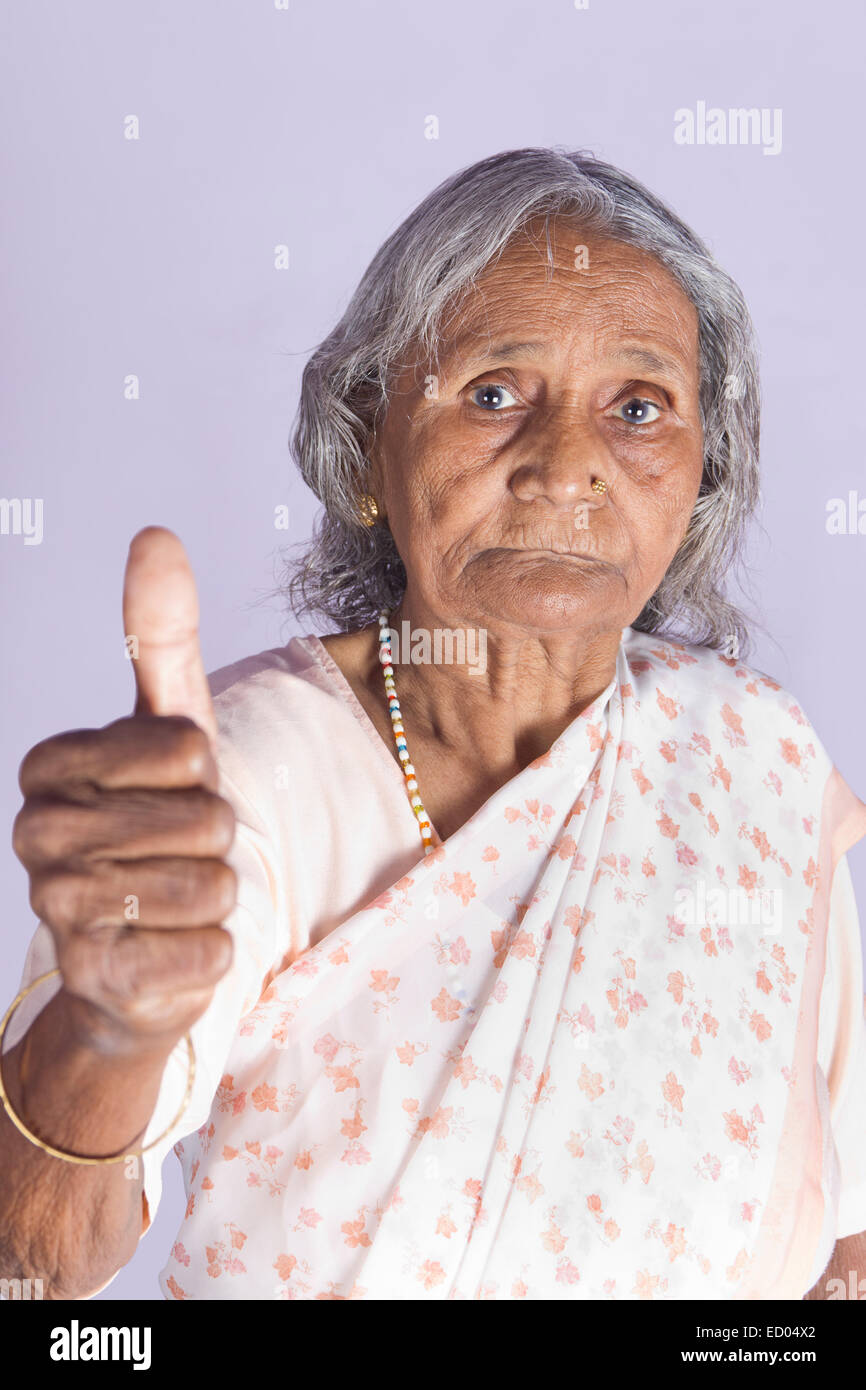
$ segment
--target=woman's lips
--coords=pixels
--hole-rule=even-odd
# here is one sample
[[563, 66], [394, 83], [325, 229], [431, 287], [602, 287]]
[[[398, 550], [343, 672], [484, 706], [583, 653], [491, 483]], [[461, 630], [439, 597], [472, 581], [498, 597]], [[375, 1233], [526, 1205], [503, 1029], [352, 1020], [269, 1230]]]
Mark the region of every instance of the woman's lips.
[[530, 555], [542, 555], [557, 559], [572, 558], [592, 560], [601, 558], [598, 554], [580, 550], [555, 548], [549, 547], [503, 547], [499, 549], [506, 553], [510, 553]]

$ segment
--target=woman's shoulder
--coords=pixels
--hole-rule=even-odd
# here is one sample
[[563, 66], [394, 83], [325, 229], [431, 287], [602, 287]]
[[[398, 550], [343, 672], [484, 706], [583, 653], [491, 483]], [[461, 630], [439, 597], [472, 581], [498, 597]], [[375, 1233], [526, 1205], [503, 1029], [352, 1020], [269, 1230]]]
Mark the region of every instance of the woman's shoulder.
[[247, 715], [268, 711], [278, 718], [321, 703], [322, 699], [333, 699], [338, 693], [325, 650], [317, 636], [294, 636], [285, 646], [268, 649], [244, 657], [209, 674], [208, 680], [219, 726], [228, 727]]
[[321, 752], [321, 743], [347, 737], [356, 721], [347, 691], [342, 688], [338, 672], [319, 639], [313, 636], [296, 636], [286, 646], [269, 649], [247, 656], [208, 675], [219, 737], [219, 762], [231, 774], [232, 768], [264, 761], [272, 763], [278, 751], [295, 760]]
[[818, 731], [796, 695], [770, 675], [721, 650], [627, 629], [624, 635], [624, 651], [628, 681], [642, 720], [668, 735], [682, 731], [724, 747], [729, 754], [740, 748], [747, 759], [761, 748], [783, 762], [801, 769], [820, 769], [824, 777], [829, 776], [833, 763]]
[[760, 707], [769, 713], [786, 713], [796, 722], [807, 723], [807, 719], [794, 694], [772, 676], [723, 650], [627, 628], [624, 634], [624, 649], [630, 676], [645, 691], [665, 683], [684, 695], [700, 700], [711, 693], [719, 700]]

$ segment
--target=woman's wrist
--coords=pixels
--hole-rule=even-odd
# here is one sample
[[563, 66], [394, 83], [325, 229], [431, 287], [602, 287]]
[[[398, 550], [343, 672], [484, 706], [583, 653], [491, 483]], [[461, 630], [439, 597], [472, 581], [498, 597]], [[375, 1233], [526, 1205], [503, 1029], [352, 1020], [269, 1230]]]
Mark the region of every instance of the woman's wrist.
[[117, 1062], [124, 1066], [130, 1063], [163, 1067], [167, 1059], [184, 1036], [184, 1030], [155, 1030], [151, 1032], [142, 1027], [131, 1027], [88, 1000], [73, 994], [62, 985], [50, 1002], [55, 1005], [58, 1024], [69, 1045], [76, 1047], [84, 1054], [91, 1052], [107, 1063]]
[[3, 1083], [11, 1107], [22, 1122], [43, 1141], [61, 1149], [92, 1154], [110, 1154], [139, 1147], [155, 1107], [167, 1059], [177, 1042], [169, 1039], [137, 1041], [124, 1034], [108, 1018], [95, 1019], [93, 1006], [60, 988], [33, 1021], [21, 1041], [1, 1057]]

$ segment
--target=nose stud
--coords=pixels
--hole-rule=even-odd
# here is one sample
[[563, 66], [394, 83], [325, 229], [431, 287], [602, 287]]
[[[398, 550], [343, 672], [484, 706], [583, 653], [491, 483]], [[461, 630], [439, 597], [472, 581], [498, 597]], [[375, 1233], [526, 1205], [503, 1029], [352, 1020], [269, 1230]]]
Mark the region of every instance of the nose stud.
[[602, 479], [596, 479], [592, 484], [592, 490], [598, 494], [604, 494], [607, 490], [607, 485]]

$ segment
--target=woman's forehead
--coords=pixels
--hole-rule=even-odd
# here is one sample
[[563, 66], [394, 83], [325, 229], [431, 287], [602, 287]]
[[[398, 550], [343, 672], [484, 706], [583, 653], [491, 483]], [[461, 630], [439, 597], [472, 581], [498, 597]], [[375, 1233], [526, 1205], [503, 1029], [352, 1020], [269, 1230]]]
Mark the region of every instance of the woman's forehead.
[[497, 260], [484, 269], [450, 313], [438, 337], [438, 357], [468, 359], [500, 339], [555, 343], [561, 333], [595, 332], [604, 325], [612, 335], [657, 337], [666, 341], [677, 356], [691, 357], [697, 349], [698, 311], [670, 272], [652, 255], [627, 244], [561, 224], [551, 236], [550, 260], [544, 241], [524, 235], [507, 245]]
[[452, 312], [437, 339], [436, 359], [442, 369], [448, 366], [466, 370], [492, 359], [538, 361], [563, 353], [570, 344], [580, 345], [580, 352], [612, 358], [629, 349], [633, 356], [643, 353], [649, 370], [674, 369], [692, 376], [698, 353], [698, 315], [694, 306], [667, 270], [651, 257], [617, 243], [591, 244], [588, 267], [579, 271], [558, 261], [551, 276], [536, 251], [522, 247], [487, 269]]
[[673, 276], [657, 258], [639, 248], [607, 238], [573, 229], [570, 236], [560, 235], [551, 245], [549, 258], [546, 247], [524, 237], [507, 245], [500, 257], [481, 272], [453, 318], [454, 327], [461, 319], [464, 326], [492, 312], [506, 312], [517, 299], [526, 307], [535, 302], [543, 314], [559, 303], [567, 309], [571, 300], [588, 312], [594, 304], [601, 306], [620, 299], [625, 307], [637, 300], [653, 303], [660, 315], [666, 310], [674, 315], [690, 308], [694, 314], [694, 306]]

